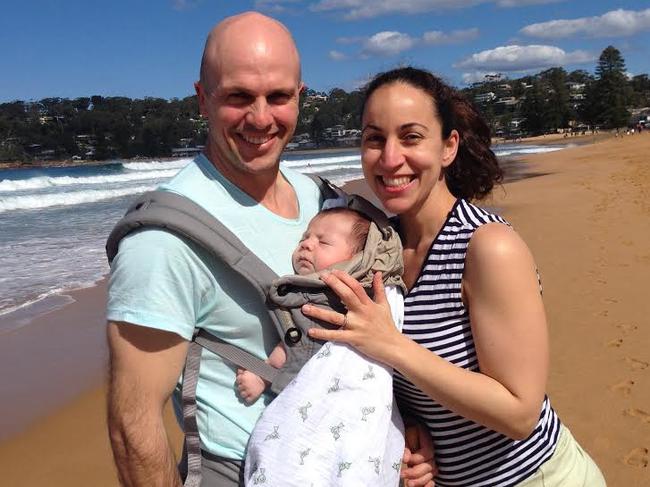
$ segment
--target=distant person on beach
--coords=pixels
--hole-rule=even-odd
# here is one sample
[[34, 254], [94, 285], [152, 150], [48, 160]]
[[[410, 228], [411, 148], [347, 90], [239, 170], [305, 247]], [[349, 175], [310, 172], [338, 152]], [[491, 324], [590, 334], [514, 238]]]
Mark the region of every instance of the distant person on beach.
[[[297, 376], [269, 405], [253, 430], [248, 446], [245, 465], [245, 485], [254, 485], [264, 480], [267, 485], [287, 486], [328, 485], [332, 478], [337, 478], [337, 485], [354, 487], [362, 485], [397, 487], [404, 444], [403, 424], [393, 397], [392, 382], [392, 369], [369, 359], [346, 345], [326, 343], [301, 369]], [[387, 297], [396, 326], [400, 326], [403, 319], [403, 292], [401, 244], [394, 230], [387, 238], [378, 238], [382, 233], [364, 215], [345, 207], [334, 207], [321, 212], [314, 217], [293, 253], [292, 260], [296, 275], [280, 277], [274, 286], [282, 293], [270, 292], [269, 299], [279, 306], [300, 307], [306, 290], [322, 284], [317, 273], [330, 270], [335, 264], [363, 268], [361, 280], [369, 287], [373, 281], [372, 267], [377, 261], [390, 271]], [[268, 386], [260, 377], [249, 371], [238, 370], [237, 386], [241, 396], [249, 403], [256, 401]], [[269, 363], [276, 368], [283, 367], [287, 352], [281, 342], [269, 356]], [[318, 302], [323, 306], [330, 304], [325, 295], [321, 295]], [[331, 306], [341, 306], [337, 299]]]
[[[276, 331], [271, 325], [264, 303], [252, 295], [248, 283], [201, 248], [170, 232], [158, 229], [145, 229], [125, 236], [112, 263], [107, 310], [110, 366], [108, 401], [108, 429], [120, 481], [123, 486], [181, 486], [182, 480], [163, 423], [163, 407], [173, 392], [176, 407], [180, 402], [179, 379], [194, 331], [201, 328], [260, 357], [267, 357], [277, 342]], [[319, 211], [321, 196], [317, 185], [309, 178], [279, 165], [280, 155], [294, 133], [298, 117], [299, 94], [302, 89], [299, 55], [290, 33], [278, 21], [252, 11], [225, 19], [209, 33], [203, 54], [199, 80], [195, 85], [201, 114], [208, 120], [209, 132], [204, 151], [161, 188], [186, 196], [220, 219], [250, 249], [279, 275], [292, 273], [290, 254], [312, 217]], [[204, 353], [197, 391], [197, 419], [200, 436], [202, 487], [242, 485], [242, 462], [249, 436], [267, 401], [244, 405], [233, 386], [237, 370], [221, 358]], [[406, 474], [419, 478], [431, 469], [431, 451], [424, 438], [421, 450], [410, 456]]]
[[490, 148], [490, 130], [472, 104], [429, 72], [407, 67], [379, 74], [367, 87], [362, 119], [362, 165], [366, 180], [387, 211], [397, 215], [397, 225], [404, 247], [404, 281], [410, 290], [405, 299], [405, 318], [402, 333], [397, 332], [381, 294], [372, 301], [353, 278], [338, 270], [322, 278], [341, 298], [347, 309], [347, 315], [304, 305], [304, 314], [337, 325], [346, 324], [343, 330], [314, 329], [309, 332], [314, 338], [350, 344], [366, 355], [395, 369], [394, 385], [401, 413], [417, 417], [428, 425], [434, 443], [439, 473], [435, 478], [436, 486], [519, 486], [596, 487], [605, 485], [601, 472], [560, 421], [544, 392], [548, 373], [548, 344], [546, 320], [535, 263], [525, 243], [503, 219], [472, 204], [468, 200], [484, 198], [503, 175]]

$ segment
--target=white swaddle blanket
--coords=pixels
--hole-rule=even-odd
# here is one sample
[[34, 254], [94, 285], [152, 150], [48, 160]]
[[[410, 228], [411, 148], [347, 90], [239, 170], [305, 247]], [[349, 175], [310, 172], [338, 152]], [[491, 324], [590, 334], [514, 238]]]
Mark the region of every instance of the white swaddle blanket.
[[[245, 486], [299, 487], [362, 486], [397, 487], [399, 475], [404, 446], [403, 422], [394, 401], [392, 389], [392, 369], [368, 358], [346, 345], [328, 342], [305, 364], [297, 376], [265, 410], [256, 425], [249, 441], [245, 465]], [[400, 291], [393, 286], [385, 288], [395, 323], [401, 329], [403, 321], [403, 299]]]

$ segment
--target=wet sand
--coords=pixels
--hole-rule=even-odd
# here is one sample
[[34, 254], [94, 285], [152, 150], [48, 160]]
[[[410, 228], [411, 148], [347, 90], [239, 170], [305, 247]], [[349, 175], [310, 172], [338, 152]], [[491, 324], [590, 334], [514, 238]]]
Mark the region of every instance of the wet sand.
[[[524, 158], [511, 166], [531, 177], [508, 182], [482, 204], [494, 208], [506, 216], [531, 247], [542, 276], [551, 337], [551, 369], [547, 391], [563, 422], [602, 468], [610, 486], [638, 487], [650, 485], [650, 334], [647, 283], [650, 268], [650, 132]], [[104, 286], [72, 292], [75, 302], [0, 336], [0, 467], [4, 484], [26, 486], [117, 486], [117, 482], [106, 435], [103, 381], [107, 354], [104, 339]], [[168, 409], [167, 420], [173, 443], [180, 447], [180, 434]], [[366, 191], [364, 183], [354, 182], [350, 188]]]

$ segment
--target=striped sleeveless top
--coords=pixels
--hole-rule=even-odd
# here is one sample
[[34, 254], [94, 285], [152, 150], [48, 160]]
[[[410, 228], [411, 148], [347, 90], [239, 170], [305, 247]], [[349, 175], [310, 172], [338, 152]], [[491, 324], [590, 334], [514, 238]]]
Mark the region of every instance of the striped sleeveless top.
[[[402, 414], [415, 417], [428, 426], [433, 439], [439, 473], [435, 480], [437, 487], [457, 486], [472, 487], [502, 487], [513, 486], [533, 474], [554, 452], [560, 429], [560, 422], [547, 397], [543, 401], [538, 423], [530, 436], [525, 440], [517, 441], [464, 418], [444, 408], [426, 395], [395, 370], [394, 389]], [[468, 314], [461, 298], [461, 285], [467, 248], [474, 231], [482, 225], [491, 222], [508, 223], [500, 218], [459, 198], [450, 212], [447, 219], [432, 245], [415, 284], [405, 299], [405, 313], [403, 331], [408, 337], [457, 366], [473, 371], [480, 371]]]

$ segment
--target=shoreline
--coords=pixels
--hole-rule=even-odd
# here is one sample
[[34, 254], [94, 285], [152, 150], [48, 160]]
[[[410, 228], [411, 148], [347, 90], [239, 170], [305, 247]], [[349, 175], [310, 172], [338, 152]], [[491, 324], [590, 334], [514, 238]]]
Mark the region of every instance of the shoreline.
[[[0, 175], [3, 170], [28, 169], [65, 168], [91, 166], [99, 166], [107, 164], [115, 164], [152, 161], [167, 161], [180, 160], [185, 157], [139, 157], [123, 159], [119, 158], [115, 159], [75, 161], [68, 159], [48, 161], [18, 162], [6, 162], [0, 163]], [[564, 134], [551, 134], [527, 137], [515, 140], [508, 140], [496, 137], [492, 139], [492, 148], [497, 148], [504, 144], [543, 145], [570, 145], [574, 144], [579, 145], [589, 144], [601, 140], [613, 137], [611, 132], [602, 132], [598, 134], [589, 134], [565, 137]], [[307, 155], [317, 152], [333, 154], [360, 150], [359, 146], [351, 147], [332, 147], [285, 151], [281, 155]]]
[[[3, 336], [19, 334], [22, 328], [39, 327], [53, 315], [55, 324], [59, 314], [76, 316], [80, 312], [84, 314], [87, 301], [95, 303], [101, 301], [103, 311], [108, 275], [104, 275], [100, 280], [83, 287], [63, 290], [43, 297], [11, 311], [0, 315], [0, 370], [8, 370], [3, 365]], [[503, 188], [510, 183], [524, 179], [544, 176], [548, 172], [540, 171], [530, 161], [536, 154], [501, 156], [500, 164], [504, 171], [504, 179], [499, 187]], [[39, 402], [40, 408], [30, 407], [21, 408], [25, 416], [13, 424], [12, 428], [6, 430], [0, 419], [0, 443], [17, 433], [52, 410], [51, 404], [62, 405], [67, 401], [63, 399], [44, 404]], [[361, 194], [380, 207], [379, 202], [362, 179], [347, 181], [342, 188], [349, 192]], [[72, 389], [64, 395], [67, 398], [84, 393], [89, 388], [81, 386]], [[101, 366], [96, 362], [93, 366], [96, 371], [105, 365], [105, 356]], [[331, 149], [332, 152], [343, 152], [351, 149]], [[555, 144], [554, 139], [548, 139], [548, 144]], [[561, 149], [565, 151], [579, 145]], [[103, 319], [99, 325], [104, 327]], [[102, 381], [95, 381], [96, 386]], [[94, 347], [99, 344], [95, 340]], [[500, 189], [496, 186], [495, 191]], [[312, 151], [301, 151], [307, 153]]]
[[[550, 332], [551, 366], [547, 391], [559, 416], [602, 469], [610, 485], [647, 486], [650, 428], [648, 406], [650, 402], [650, 355], [646, 345], [650, 339], [650, 330], [646, 326], [648, 309], [645, 284], [650, 267], [650, 254], [647, 249], [650, 230], [638, 224], [650, 217], [650, 166], [647, 162], [650, 136], [642, 135], [572, 147], [559, 152], [519, 156], [511, 162], [515, 172], [522, 171], [527, 175], [504, 183], [481, 205], [499, 209], [530, 246], [542, 276]], [[0, 466], [8, 484], [29, 486], [52, 485], [117, 485], [104, 424], [105, 367], [107, 358], [104, 317], [105, 279], [96, 286], [69, 292], [74, 302], [35, 318], [32, 322], [0, 336], [0, 368], [3, 380], [0, 432]], [[180, 446], [180, 435], [168, 407], [165, 419], [175, 448]], [[370, 191], [361, 179], [345, 186], [366, 195]], [[23, 427], [16, 429], [22, 418]]]

